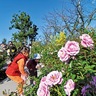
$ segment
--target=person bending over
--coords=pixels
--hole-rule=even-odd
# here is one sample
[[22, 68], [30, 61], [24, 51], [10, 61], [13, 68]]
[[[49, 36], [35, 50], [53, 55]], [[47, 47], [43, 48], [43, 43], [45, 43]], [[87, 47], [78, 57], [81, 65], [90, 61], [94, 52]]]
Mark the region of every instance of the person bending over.
[[[40, 54], [36, 53], [36, 55], [35, 53], [33, 59], [29, 59], [29, 60], [26, 65], [27, 65], [28, 70], [29, 72], [29, 76], [32, 77], [33, 76], [37, 77], [37, 66], [40, 61], [41, 57]], [[30, 83], [33, 84], [33, 80], [30, 78]]]
[[6, 72], [5, 72], [8, 77], [15, 82], [18, 83], [17, 89], [19, 96], [23, 96], [23, 86], [25, 82], [24, 79], [25, 78], [28, 76], [28, 73], [24, 70], [25, 64], [29, 56], [29, 53], [30, 49], [29, 48], [24, 46], [25, 47], [21, 48], [20, 52], [13, 58], [13, 61], [9, 64], [7, 69]]

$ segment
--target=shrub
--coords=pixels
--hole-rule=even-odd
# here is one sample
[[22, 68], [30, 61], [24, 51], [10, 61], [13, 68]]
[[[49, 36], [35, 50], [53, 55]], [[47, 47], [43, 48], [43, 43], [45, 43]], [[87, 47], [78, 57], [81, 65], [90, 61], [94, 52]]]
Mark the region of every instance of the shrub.
[[[30, 94], [33, 96], [40, 96], [37, 93], [37, 91], [39, 87], [39, 85], [43, 77], [47, 76], [49, 74], [54, 71], [58, 71], [58, 72], [62, 73], [62, 79], [63, 79], [61, 84], [51, 85], [53, 86], [49, 88], [45, 87], [47, 94], [43, 96], [57, 96], [58, 93], [58, 96], [66, 96], [66, 94], [70, 96], [82, 96], [80, 95], [86, 96], [90, 95], [89, 93], [85, 93], [85, 95], [82, 94], [82, 89], [83, 91], [84, 86], [88, 86], [86, 85], [91, 83], [88, 82], [91, 82], [92, 76], [95, 76], [96, 74], [96, 45], [94, 35], [96, 38], [96, 34], [91, 33], [89, 34], [82, 34], [80, 38], [74, 38], [74, 40], [70, 40], [65, 43], [63, 47], [62, 45], [60, 49], [60, 46], [52, 45], [54, 43], [49, 44], [45, 46], [43, 46], [42, 57], [41, 62], [46, 66], [41, 69], [42, 73], [40, 76], [34, 79], [36, 81], [36, 85], [30, 89], [29, 90]], [[76, 86], [69, 92], [65, 91], [68, 89], [66, 89], [67, 84], [66, 86], [68, 80], [70, 80], [75, 83], [72, 84]], [[96, 94], [92, 94], [91, 96], [95, 96]], [[71, 88], [70, 86], [67, 88]], [[93, 87], [94, 86], [90, 87], [93, 88]], [[54, 75], [53, 77], [55, 78]], [[66, 56], [68, 57], [65, 57]]]

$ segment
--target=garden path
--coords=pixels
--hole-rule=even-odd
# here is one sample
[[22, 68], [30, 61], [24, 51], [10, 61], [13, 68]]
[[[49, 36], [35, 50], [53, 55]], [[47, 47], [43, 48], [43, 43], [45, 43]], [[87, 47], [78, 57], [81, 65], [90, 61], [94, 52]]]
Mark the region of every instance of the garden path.
[[5, 80], [5, 81], [2, 82], [4, 83], [0, 83], [0, 96], [8, 96], [6, 95], [3, 95], [3, 91], [7, 90], [6, 91], [8, 95], [8, 93], [9, 91], [9, 93], [12, 92], [16, 91], [16, 86], [17, 86], [15, 82], [14, 84], [14, 82], [10, 80], [10, 81]]
[[[0, 96], [9, 96], [7, 95], [3, 95], [3, 91], [7, 90], [6, 91], [8, 95], [9, 94], [12, 92], [16, 92], [17, 85], [14, 81], [10, 80], [8, 82], [8, 79], [4, 79], [6, 80], [3, 80], [3, 82], [0, 82]], [[30, 85], [30, 81], [29, 78], [24, 86], [27, 86]], [[27, 84], [28, 85], [26, 85], [26, 84]], [[9, 92], [9, 93], [8, 94], [8, 92]]]

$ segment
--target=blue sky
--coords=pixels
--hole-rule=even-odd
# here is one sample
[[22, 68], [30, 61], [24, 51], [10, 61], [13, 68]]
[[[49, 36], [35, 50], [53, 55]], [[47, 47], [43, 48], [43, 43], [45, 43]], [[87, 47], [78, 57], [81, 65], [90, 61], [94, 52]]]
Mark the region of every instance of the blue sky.
[[[44, 21], [43, 19], [46, 14], [47, 16], [50, 11], [51, 13], [55, 10], [61, 10], [63, 5], [63, 7], [64, 7], [68, 6], [66, 7], [70, 7], [70, 4], [69, 6], [67, 1], [71, 1], [69, 0], [0, 0], [0, 15], [1, 13], [0, 18], [0, 44], [5, 37], [7, 40], [7, 41], [11, 40], [12, 34], [15, 31], [13, 30], [9, 30], [9, 28], [11, 25], [10, 21], [12, 20], [12, 16], [15, 14], [18, 14], [20, 10], [21, 12], [23, 11], [27, 13], [29, 16], [30, 14], [31, 20], [34, 23], [32, 24], [36, 24], [39, 29], [38, 32], [40, 36], [42, 33], [41, 26], [44, 25]], [[84, 0], [84, 2], [91, 1], [91, 2], [94, 1], [93, 3], [96, 2], [96, 0]], [[89, 7], [88, 7], [89, 9], [91, 8]], [[86, 4], [85, 5], [86, 7]]]
[[48, 13], [53, 11], [55, 9], [60, 10], [62, 8], [63, 0], [0, 0], [0, 15], [1, 13], [0, 18], [0, 44], [5, 37], [7, 40], [7, 41], [11, 40], [12, 34], [15, 31], [13, 30], [9, 30], [9, 28], [11, 25], [10, 21], [12, 20], [12, 16], [15, 14], [18, 14], [20, 10], [21, 12], [23, 11], [30, 15], [31, 19], [32, 22], [37, 25], [39, 29], [38, 31], [39, 35], [42, 34], [41, 26], [43, 25], [44, 21], [43, 22], [43, 17], [48, 14]]

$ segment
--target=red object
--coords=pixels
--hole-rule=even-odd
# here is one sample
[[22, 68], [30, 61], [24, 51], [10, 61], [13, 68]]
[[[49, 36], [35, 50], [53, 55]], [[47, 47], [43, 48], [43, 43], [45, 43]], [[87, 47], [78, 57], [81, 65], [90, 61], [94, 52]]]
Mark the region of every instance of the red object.
[[27, 57], [25, 56], [21, 53], [19, 53], [8, 66], [8, 67], [5, 73], [8, 75], [13, 76], [21, 76], [21, 73], [20, 73], [17, 61], [23, 58], [25, 62], [27, 61]]

